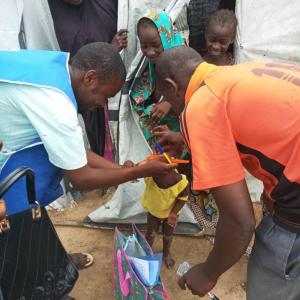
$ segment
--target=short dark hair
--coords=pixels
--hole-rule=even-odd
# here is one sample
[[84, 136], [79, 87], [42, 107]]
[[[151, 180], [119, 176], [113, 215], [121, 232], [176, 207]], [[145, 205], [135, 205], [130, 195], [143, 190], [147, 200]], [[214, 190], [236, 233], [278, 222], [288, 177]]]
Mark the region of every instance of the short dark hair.
[[110, 80], [118, 78], [124, 81], [126, 77], [126, 70], [123, 62], [116, 48], [112, 45], [107, 43], [99, 42], [95, 42], [86, 45], [80, 48], [76, 54], [71, 58], [71, 66], [78, 69], [86, 71], [93, 69], [98, 73], [101, 77], [102, 82], [106, 82]]
[[228, 25], [233, 27], [235, 33], [237, 25], [237, 19], [235, 14], [232, 10], [226, 9], [221, 9], [219, 10], [218, 10], [209, 17], [208, 21], [207, 30], [210, 26], [214, 25], [218, 25], [224, 27], [222, 26]]
[[157, 78], [161, 79], [170, 78], [174, 80], [179, 80], [187, 76], [192, 75], [188, 73], [195, 71], [191, 69], [191, 65], [196, 65], [200, 64], [203, 60], [199, 53], [193, 49], [189, 47], [185, 46], [176, 46], [169, 50], [162, 53], [158, 59], [156, 66], [156, 72]]

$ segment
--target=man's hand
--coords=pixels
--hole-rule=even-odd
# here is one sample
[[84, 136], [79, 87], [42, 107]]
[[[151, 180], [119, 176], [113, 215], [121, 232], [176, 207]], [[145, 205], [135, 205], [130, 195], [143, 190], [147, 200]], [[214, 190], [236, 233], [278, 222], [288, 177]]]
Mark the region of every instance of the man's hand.
[[120, 29], [117, 33], [113, 38], [111, 42], [111, 44], [115, 46], [118, 50], [119, 51], [127, 47], [128, 43], [128, 39], [127, 35], [128, 31], [127, 29]]
[[164, 150], [170, 154], [172, 156], [176, 157], [180, 157], [184, 148], [184, 141], [180, 133], [173, 132], [165, 125], [161, 125], [163, 126], [158, 126], [153, 129], [152, 133], [152, 137], [156, 137], [158, 138], [157, 142], [164, 147]]
[[174, 228], [176, 227], [178, 220], [178, 214], [176, 213], [171, 212], [169, 216], [168, 215], [168, 219], [167, 221], [168, 225], [169, 225]]
[[205, 296], [216, 284], [217, 282], [217, 278], [209, 278], [206, 273], [205, 271], [204, 264], [198, 264], [190, 269], [190, 270], [179, 279], [178, 283], [181, 288], [185, 290], [187, 286], [189, 288], [194, 295], [198, 295], [201, 297]]
[[171, 109], [171, 105], [169, 102], [165, 101], [164, 102], [158, 103], [154, 105], [151, 111], [152, 114], [151, 115], [152, 120], [159, 122], [167, 116]]
[[175, 163], [169, 164], [167, 163], [158, 158], [159, 159], [148, 160], [142, 161], [136, 165], [140, 169], [139, 172], [141, 172], [140, 178], [145, 177], [153, 177], [167, 174], [172, 170], [178, 167], [178, 164], [173, 164]]

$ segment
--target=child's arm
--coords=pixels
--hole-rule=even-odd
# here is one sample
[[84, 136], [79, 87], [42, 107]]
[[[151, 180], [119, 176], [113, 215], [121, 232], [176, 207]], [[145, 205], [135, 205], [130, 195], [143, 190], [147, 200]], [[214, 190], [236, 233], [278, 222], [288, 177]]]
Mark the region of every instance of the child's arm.
[[177, 197], [176, 201], [174, 205], [168, 218], [168, 224], [173, 227], [175, 228], [178, 220], [178, 214], [181, 209], [182, 209], [186, 202], [185, 200], [182, 200], [178, 198], [189, 196], [188, 195], [189, 190], [188, 185]]

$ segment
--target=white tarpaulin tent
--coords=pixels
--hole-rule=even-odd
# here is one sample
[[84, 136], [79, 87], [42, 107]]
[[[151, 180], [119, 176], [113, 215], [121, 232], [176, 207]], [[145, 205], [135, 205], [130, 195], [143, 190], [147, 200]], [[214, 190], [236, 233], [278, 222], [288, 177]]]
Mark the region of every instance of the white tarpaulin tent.
[[53, 22], [47, 0], [10, 0], [6, 1], [1, 1], [0, 18], [0, 49], [15, 50], [20, 48], [20, 39], [24, 38], [24, 44], [23, 46], [29, 49], [59, 50], [59, 46], [55, 34]]
[[300, 4], [299, 0], [270, 0], [266, 1], [258, 0], [236, 0], [236, 13], [238, 20], [238, 29], [236, 41], [235, 54], [237, 63], [253, 60], [255, 60], [300, 63], [300, 24], [299, 20], [300, 10]]

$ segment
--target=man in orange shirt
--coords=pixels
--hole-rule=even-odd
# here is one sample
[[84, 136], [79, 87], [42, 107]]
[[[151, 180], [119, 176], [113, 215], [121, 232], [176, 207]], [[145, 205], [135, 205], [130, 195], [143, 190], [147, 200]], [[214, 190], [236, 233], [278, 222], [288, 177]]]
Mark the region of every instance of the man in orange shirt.
[[[248, 266], [247, 299], [253, 300], [262, 299], [300, 299], [300, 144], [300, 68], [293, 65], [253, 62], [233, 66], [217, 67], [204, 62], [199, 54], [192, 49], [182, 46], [169, 50], [160, 57], [156, 67], [158, 88], [166, 100], [170, 102], [174, 111], [181, 115], [181, 134], [192, 156], [192, 189], [197, 190], [210, 189], [219, 208], [220, 216], [216, 232], [215, 244], [205, 263], [194, 266], [179, 282], [182, 288], [186, 286], [195, 294], [203, 296], [213, 288], [219, 276], [232, 266], [241, 257], [248, 245], [255, 229], [255, 221], [251, 201], [244, 177], [243, 167], [264, 183], [264, 200], [269, 212], [263, 219], [256, 230], [256, 239]], [[153, 134], [160, 137], [159, 142], [166, 147], [180, 144], [181, 139], [158, 128]]]

